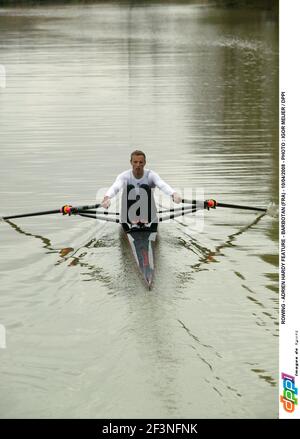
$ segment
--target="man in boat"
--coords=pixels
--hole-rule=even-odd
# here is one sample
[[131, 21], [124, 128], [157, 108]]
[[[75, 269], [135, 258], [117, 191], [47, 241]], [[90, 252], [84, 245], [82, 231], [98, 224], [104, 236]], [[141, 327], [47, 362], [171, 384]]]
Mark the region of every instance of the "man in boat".
[[101, 203], [102, 208], [108, 209], [111, 203], [111, 199], [116, 196], [119, 191], [123, 188], [122, 203], [122, 223], [140, 224], [157, 223], [156, 208], [152, 191], [156, 186], [164, 193], [172, 198], [175, 203], [181, 203], [182, 199], [178, 193], [162, 179], [158, 174], [151, 170], [145, 169], [146, 161], [146, 157], [144, 151], [136, 150], [131, 153], [131, 157], [130, 161], [132, 168], [118, 175], [114, 183], [107, 191]]

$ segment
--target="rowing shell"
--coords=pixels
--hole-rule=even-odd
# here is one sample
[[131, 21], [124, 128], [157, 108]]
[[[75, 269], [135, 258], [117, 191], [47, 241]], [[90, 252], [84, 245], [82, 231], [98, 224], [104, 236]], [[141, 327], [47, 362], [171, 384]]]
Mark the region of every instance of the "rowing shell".
[[193, 213], [200, 209], [198, 206], [191, 206], [187, 208], [182, 208], [159, 211], [158, 214], [164, 214], [157, 218], [157, 222], [154, 222], [140, 226], [127, 223], [122, 223], [118, 212], [112, 212], [102, 211], [98, 212], [92, 209], [83, 209], [78, 211], [78, 214], [83, 217], [97, 219], [101, 221], [113, 222], [121, 224], [129, 244], [138, 268], [147, 287], [150, 289], [152, 285], [154, 276], [154, 246], [157, 236], [157, 227], [160, 222]]
[[149, 289], [151, 288], [154, 276], [154, 246], [157, 236], [157, 224], [142, 227], [136, 226], [131, 226], [127, 224], [122, 224], [123, 229], [128, 240], [132, 252], [137, 265], [142, 276], [146, 284]]

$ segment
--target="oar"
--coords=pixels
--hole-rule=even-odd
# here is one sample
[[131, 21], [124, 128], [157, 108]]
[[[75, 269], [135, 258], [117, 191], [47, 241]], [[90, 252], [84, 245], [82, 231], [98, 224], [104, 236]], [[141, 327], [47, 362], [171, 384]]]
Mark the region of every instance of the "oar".
[[94, 215], [100, 215], [98, 214], [105, 215], [115, 215], [117, 216], [121, 214], [119, 212], [103, 211], [99, 211], [92, 209], [79, 209], [77, 213], [79, 214], [83, 212], [84, 213], [88, 213]]
[[80, 213], [82, 212], [78, 213], [79, 216], [94, 219], [103, 220], [108, 222], [112, 222], [119, 223], [121, 222], [119, 218], [115, 218], [104, 216], [93, 214], [89, 214], [89, 212], [85, 213]]
[[[62, 213], [62, 209], [57, 209], [53, 210], [43, 211], [38, 212], [21, 214], [12, 215], [1, 217], [0, 218], [0, 219], [5, 220], [28, 217], [39, 216], [45, 215]], [[71, 206], [71, 213], [75, 213], [79, 210], [97, 209], [100, 205], [101, 204], [97, 204], [93, 205], [87, 205], [75, 207]]]
[[[159, 210], [155, 213], [160, 214], [166, 213], [165, 214], [169, 213], [178, 212], [184, 212], [188, 210], [196, 208], [195, 207], [195, 205], [190, 205], [192, 206], [182, 206], [177, 208], [173, 208], [167, 209], [166, 208], [163, 210]], [[198, 203], [199, 205], [199, 209], [200, 207], [200, 203]], [[198, 209], [198, 204], [197, 207]]]
[[[216, 207], [232, 208], [236, 209], [249, 210], [254, 211], [267, 212], [267, 209], [265, 208], [249, 206], [239, 205], [223, 203], [216, 202]], [[182, 203], [186, 203], [196, 205], [202, 203], [196, 200], [188, 200], [184, 199], [183, 198]]]
[[201, 209], [201, 207], [196, 205], [194, 205], [194, 206], [185, 210], [179, 211], [173, 213], [169, 212], [169, 214], [164, 216], [159, 217], [158, 220], [160, 222], [176, 218], [180, 216], [184, 216], [189, 214], [194, 213]]

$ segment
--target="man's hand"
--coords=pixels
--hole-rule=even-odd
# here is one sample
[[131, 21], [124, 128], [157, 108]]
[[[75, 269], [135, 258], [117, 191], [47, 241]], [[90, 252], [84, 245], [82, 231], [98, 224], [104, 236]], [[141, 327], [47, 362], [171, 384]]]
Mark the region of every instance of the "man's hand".
[[110, 198], [107, 196], [105, 196], [101, 203], [101, 206], [106, 209], [107, 209], [110, 207], [111, 201], [110, 203]]
[[174, 203], [178, 204], [182, 202], [182, 198], [181, 197], [178, 193], [174, 192], [172, 195], [172, 200], [173, 198]]

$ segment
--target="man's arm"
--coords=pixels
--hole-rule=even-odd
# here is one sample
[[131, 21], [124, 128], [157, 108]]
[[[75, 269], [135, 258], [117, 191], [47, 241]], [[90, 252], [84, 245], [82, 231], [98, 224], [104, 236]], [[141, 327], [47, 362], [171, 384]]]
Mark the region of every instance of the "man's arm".
[[111, 203], [110, 200], [117, 195], [120, 190], [122, 189], [124, 182], [123, 174], [120, 174], [112, 185], [106, 192], [104, 197], [101, 203], [101, 206], [106, 209], [108, 209]]
[[158, 174], [152, 171], [151, 172], [151, 177], [153, 182], [161, 191], [167, 195], [171, 196], [173, 200], [176, 204], [181, 203], [182, 199], [178, 193], [170, 186], [163, 180], [161, 178]]

